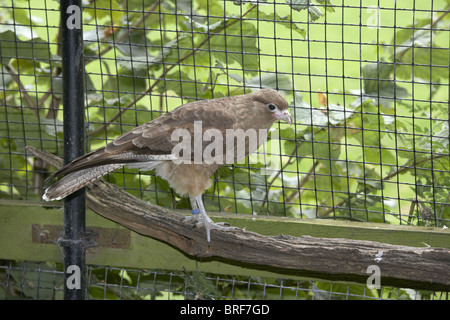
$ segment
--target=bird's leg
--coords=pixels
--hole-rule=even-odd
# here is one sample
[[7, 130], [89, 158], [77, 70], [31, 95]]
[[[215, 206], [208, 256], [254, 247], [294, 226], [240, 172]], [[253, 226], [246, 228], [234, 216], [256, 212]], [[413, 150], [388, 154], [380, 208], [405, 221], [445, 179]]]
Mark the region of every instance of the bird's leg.
[[210, 228], [214, 223], [207, 215], [203, 203], [201, 196], [196, 196], [195, 199], [197, 203], [199, 209], [203, 224], [206, 230], [207, 240], [209, 244], [210, 242]]
[[192, 210], [191, 213], [193, 214], [190, 216], [186, 216], [185, 220], [187, 221], [196, 220], [196, 221], [199, 226], [203, 223], [202, 220], [201, 216], [199, 215], [200, 211], [198, 208], [197, 203], [195, 197], [189, 197], [190, 202]]
[[196, 221], [196, 226], [204, 226], [206, 230], [208, 244], [210, 241], [210, 229], [216, 229], [228, 231], [238, 229], [236, 228], [223, 225], [226, 223], [215, 223], [207, 214], [203, 204], [202, 197], [198, 196], [199, 197], [189, 197], [190, 201], [192, 210], [192, 215], [185, 218], [187, 221], [194, 220]]
[[192, 214], [194, 215], [200, 213], [200, 211], [199, 211], [195, 197], [189, 197], [190, 202], [192, 210]]
[[220, 223], [214, 223], [211, 219], [207, 214], [203, 204], [202, 197], [200, 196], [196, 196], [195, 199], [197, 203], [199, 209], [202, 222], [205, 227], [207, 235], [207, 240], [209, 244], [210, 240], [210, 230], [213, 229], [223, 230], [226, 231], [235, 230], [238, 228], [227, 226], [225, 226]]

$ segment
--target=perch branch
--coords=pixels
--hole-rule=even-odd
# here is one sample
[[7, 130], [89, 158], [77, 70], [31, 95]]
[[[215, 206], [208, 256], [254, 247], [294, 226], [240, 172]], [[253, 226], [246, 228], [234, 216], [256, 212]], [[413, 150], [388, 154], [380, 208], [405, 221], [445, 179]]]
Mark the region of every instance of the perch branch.
[[[283, 236], [265, 236], [240, 229], [233, 231], [212, 230], [210, 244], [206, 242], [203, 228], [195, 228], [193, 224], [184, 220], [184, 214], [153, 205], [136, 198], [113, 184], [99, 180], [88, 186], [87, 199], [87, 206], [98, 214], [140, 234], [165, 242], [189, 255], [204, 259], [216, 257], [241, 264], [259, 267], [327, 279], [365, 283], [368, 277], [367, 268], [376, 264], [381, 270], [381, 285], [390, 285], [447, 291], [450, 290], [450, 274], [447, 269], [450, 264], [450, 250], [442, 248], [400, 246], [371, 241], [360, 241], [343, 239]], [[29, 152], [57, 167], [62, 164], [62, 159], [46, 152], [27, 146]]]

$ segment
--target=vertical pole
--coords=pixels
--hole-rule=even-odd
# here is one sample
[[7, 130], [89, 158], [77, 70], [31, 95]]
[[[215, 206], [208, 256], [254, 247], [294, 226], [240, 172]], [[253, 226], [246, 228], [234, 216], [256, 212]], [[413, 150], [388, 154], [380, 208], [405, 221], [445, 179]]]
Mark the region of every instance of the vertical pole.
[[[82, 22], [82, 11], [81, 0], [65, 0], [60, 2], [61, 25], [62, 31], [62, 66], [63, 88], [64, 146], [64, 160], [66, 164], [84, 154], [84, 92], [83, 88], [84, 66]], [[65, 275], [64, 292], [64, 300], [81, 300], [85, 298], [85, 255], [86, 251], [85, 228], [85, 192], [83, 188], [67, 197], [64, 203], [64, 238], [59, 240], [60, 245], [64, 248], [64, 271]]]

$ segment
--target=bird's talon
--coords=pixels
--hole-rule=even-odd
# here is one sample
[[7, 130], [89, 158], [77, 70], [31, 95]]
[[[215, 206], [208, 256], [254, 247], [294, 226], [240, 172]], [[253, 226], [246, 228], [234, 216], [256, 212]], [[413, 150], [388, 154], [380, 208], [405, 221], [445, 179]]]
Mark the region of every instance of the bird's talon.
[[190, 221], [195, 220], [197, 219], [193, 216], [187, 216], [183, 218], [182, 221], [187, 222], [192, 222]]
[[219, 222], [215, 223], [217, 226], [226, 227], [231, 227], [231, 225], [229, 223], [225, 222]]

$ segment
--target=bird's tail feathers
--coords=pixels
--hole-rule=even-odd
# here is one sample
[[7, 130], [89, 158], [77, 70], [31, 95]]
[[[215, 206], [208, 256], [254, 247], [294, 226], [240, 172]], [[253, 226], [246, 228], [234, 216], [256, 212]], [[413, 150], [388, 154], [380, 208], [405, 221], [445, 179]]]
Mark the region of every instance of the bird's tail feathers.
[[123, 166], [124, 165], [115, 163], [113, 164], [109, 164], [96, 167], [91, 167], [84, 169], [79, 170], [68, 174], [45, 190], [45, 192], [42, 198], [46, 201], [60, 200], [100, 178], [108, 173], [113, 171]]
[[105, 153], [104, 147], [100, 149], [96, 150], [86, 154], [76, 159], [65, 165], [55, 172], [49, 177], [46, 179], [45, 184], [48, 185], [58, 176], [67, 175], [76, 171], [97, 166], [103, 161], [104, 163]]
[[141, 171], [150, 171], [156, 168], [164, 162], [164, 160], [152, 160], [154, 161], [149, 161], [143, 162], [145, 161], [131, 163], [127, 163], [126, 166], [129, 168], [134, 169], [138, 169]]

